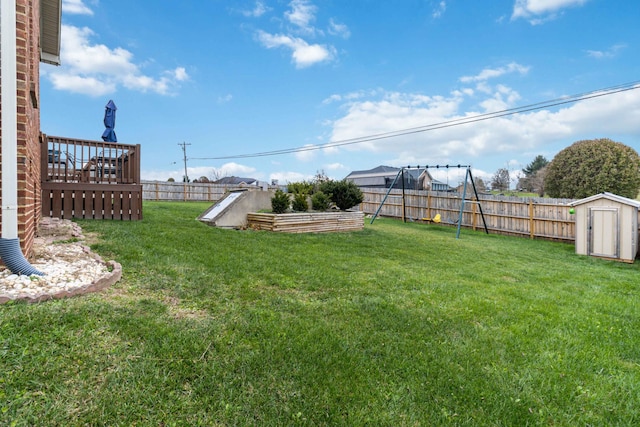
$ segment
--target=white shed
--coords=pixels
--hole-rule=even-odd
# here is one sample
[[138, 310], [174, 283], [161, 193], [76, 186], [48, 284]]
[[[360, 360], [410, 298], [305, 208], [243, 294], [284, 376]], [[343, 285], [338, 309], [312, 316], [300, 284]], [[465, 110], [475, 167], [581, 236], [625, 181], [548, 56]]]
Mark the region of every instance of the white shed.
[[569, 203], [569, 206], [575, 207], [575, 243], [576, 253], [633, 263], [638, 253], [640, 236], [639, 221], [640, 201], [635, 200], [604, 192], [590, 197]]

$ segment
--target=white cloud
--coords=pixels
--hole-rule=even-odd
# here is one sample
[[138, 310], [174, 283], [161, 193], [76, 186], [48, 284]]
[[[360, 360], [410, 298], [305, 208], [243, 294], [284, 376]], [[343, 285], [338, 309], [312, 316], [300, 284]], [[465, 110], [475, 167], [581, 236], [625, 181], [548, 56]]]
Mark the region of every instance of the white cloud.
[[551, 152], [558, 145], [567, 146], [578, 140], [604, 136], [627, 135], [637, 140], [640, 136], [637, 124], [640, 120], [640, 113], [636, 107], [640, 101], [640, 86], [635, 90], [577, 102], [560, 108], [533, 111], [455, 126], [446, 126], [447, 122], [464, 119], [471, 119], [489, 110], [498, 110], [511, 106], [520, 98], [517, 92], [503, 85], [497, 85], [493, 92], [486, 95], [476, 92], [473, 97], [483, 97], [479, 103], [482, 111], [465, 111], [471, 96], [458, 90], [446, 96], [427, 96], [416, 94], [390, 92], [372, 99], [345, 102], [346, 111], [343, 116], [331, 123], [330, 141], [337, 142], [365, 136], [381, 134], [437, 124], [445, 124], [440, 129], [412, 133], [392, 138], [372, 140], [357, 144], [334, 147], [333, 152], [359, 152], [362, 157], [366, 152], [377, 153], [378, 157], [388, 154], [389, 164], [421, 164], [472, 163], [476, 159], [508, 155], [512, 158], [533, 152]]
[[245, 10], [240, 12], [245, 16], [250, 17], [254, 17], [256, 18], [261, 16], [270, 10], [262, 1], [256, 1], [254, 8], [250, 10]]
[[346, 170], [347, 168], [344, 164], [336, 162], [337, 163], [332, 163], [325, 165], [325, 169], [333, 171], [340, 170]]
[[102, 81], [94, 77], [85, 77], [78, 75], [74, 75], [63, 73], [52, 73], [47, 75], [55, 88], [59, 90], [87, 94], [98, 97], [115, 92], [116, 88], [116, 84], [112, 82], [108, 82]]
[[316, 146], [312, 144], [307, 144], [303, 146], [303, 150], [295, 152], [294, 156], [298, 161], [307, 162], [311, 161], [315, 157], [316, 151]]
[[249, 166], [243, 165], [233, 162], [223, 164], [220, 168], [212, 168], [217, 172], [220, 177], [233, 176], [252, 178], [258, 178], [257, 176], [253, 176], [257, 172], [255, 168]]
[[627, 47], [625, 44], [617, 44], [612, 46], [608, 49], [604, 51], [590, 50], [586, 51], [588, 56], [592, 58], [599, 59], [609, 59], [617, 56], [618, 52], [623, 49]]
[[556, 18], [561, 11], [562, 10], [569, 7], [581, 6], [588, 0], [516, 0], [514, 6], [513, 13], [511, 19], [514, 20], [520, 18], [526, 19], [533, 25], [537, 25]]
[[267, 48], [272, 48], [285, 47], [290, 49], [292, 53], [292, 59], [297, 68], [304, 68], [318, 63], [332, 60], [336, 54], [335, 50], [332, 46], [328, 46], [316, 44], [309, 44], [303, 39], [281, 34], [272, 35], [263, 31], [257, 31], [258, 40]]
[[[290, 9], [284, 12], [284, 19], [290, 24], [282, 33], [274, 34], [260, 29], [255, 32], [256, 39], [265, 47], [269, 49], [283, 47], [287, 48], [291, 51], [292, 61], [297, 68], [303, 68], [320, 63], [333, 61], [337, 56], [337, 51], [335, 47], [329, 44], [315, 43], [307, 41], [312, 38], [325, 37], [325, 33], [314, 26], [316, 19], [317, 7], [308, 0], [292, 0], [289, 4]], [[329, 22], [328, 27], [329, 34], [347, 39], [351, 36], [347, 26], [336, 21], [332, 18]]]
[[171, 95], [180, 82], [187, 81], [189, 77], [184, 67], [178, 67], [173, 70], [164, 71], [160, 77], [152, 77], [142, 73], [139, 66], [133, 62], [133, 54], [129, 51], [119, 47], [112, 49], [103, 44], [92, 44], [91, 37], [95, 35], [92, 30], [86, 27], [80, 28], [68, 25], [62, 25], [61, 32], [61, 59], [63, 65], [45, 74], [50, 80], [56, 89], [94, 96], [100, 96], [115, 92], [118, 86], [123, 86], [128, 89], [144, 92], [150, 91], [163, 95]]
[[62, 0], [62, 9], [64, 13], [73, 14], [89, 15], [93, 15], [93, 11], [87, 6], [83, 2], [83, 0]]
[[311, 24], [315, 19], [315, 14], [317, 11], [317, 7], [313, 5], [307, 0], [294, 0], [289, 3], [291, 10], [285, 12], [285, 18], [292, 24], [296, 26], [300, 30], [305, 33], [313, 34], [315, 30]]
[[480, 102], [480, 106], [483, 107], [484, 112], [488, 113], [502, 111], [516, 106], [516, 102], [521, 99], [520, 95], [515, 90], [503, 85], [498, 85], [495, 90], [492, 97], [484, 100]]
[[178, 81], [185, 81], [189, 79], [189, 77], [184, 67], [178, 67], [170, 73], [174, 76], [174, 78]]
[[500, 77], [506, 74], [514, 73], [518, 73], [522, 75], [527, 74], [530, 68], [530, 67], [513, 62], [506, 66], [497, 68], [488, 68], [484, 69], [478, 74], [474, 76], [462, 76], [459, 80], [464, 83], [479, 82], [483, 82], [495, 78]]
[[234, 97], [230, 94], [227, 94], [223, 96], [219, 96], [216, 101], [220, 104], [222, 104], [230, 102], [233, 98]]
[[446, 2], [444, 1], [440, 1], [437, 6], [434, 10], [431, 16], [435, 19], [442, 17], [446, 10]]
[[322, 101], [322, 104], [330, 104], [336, 102], [347, 101], [351, 101], [363, 98], [369, 96], [367, 97], [375, 96], [378, 92], [378, 90], [362, 90], [360, 91], [356, 91], [345, 94], [333, 94], [328, 97]]
[[289, 183], [305, 181], [306, 180], [310, 180], [314, 177], [311, 175], [306, 175], [301, 173], [288, 171], [281, 172], [276, 172], [269, 175], [270, 182], [275, 180], [281, 185], [285, 185]]
[[347, 25], [336, 22], [332, 17], [329, 22], [329, 27], [328, 32], [332, 35], [341, 37], [347, 40], [351, 35], [350, 31]]

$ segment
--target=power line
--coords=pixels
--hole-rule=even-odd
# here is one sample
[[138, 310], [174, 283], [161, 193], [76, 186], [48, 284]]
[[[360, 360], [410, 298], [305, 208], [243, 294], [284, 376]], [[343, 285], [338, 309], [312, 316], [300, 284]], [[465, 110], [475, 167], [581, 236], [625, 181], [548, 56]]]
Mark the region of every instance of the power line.
[[508, 109], [461, 118], [444, 121], [426, 125], [364, 136], [336, 141], [320, 145], [307, 146], [238, 155], [212, 157], [190, 158], [194, 160], [221, 160], [272, 156], [317, 150], [338, 147], [391, 138], [463, 125], [498, 118], [576, 102], [610, 95], [631, 90], [640, 89], [640, 80], [628, 83], [622, 84], [573, 95]]

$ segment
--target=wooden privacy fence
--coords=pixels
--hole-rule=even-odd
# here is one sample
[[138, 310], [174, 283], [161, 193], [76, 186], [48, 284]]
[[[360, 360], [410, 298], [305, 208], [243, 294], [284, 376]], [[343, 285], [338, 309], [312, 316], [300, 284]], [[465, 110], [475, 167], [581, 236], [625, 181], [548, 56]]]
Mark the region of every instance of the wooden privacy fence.
[[[158, 181], [142, 181], [143, 195], [143, 199], [153, 201], [216, 201], [223, 197], [227, 192], [237, 190], [251, 188], [259, 188], [253, 185], [236, 185], [205, 183], [189, 183]], [[280, 188], [276, 186], [269, 186], [269, 188]]]
[[[527, 198], [480, 195], [480, 202], [489, 232], [522, 236], [525, 237], [550, 239], [571, 242], [575, 240], [575, 223], [567, 205], [572, 199]], [[392, 190], [387, 198], [378, 215], [382, 216], [416, 221], [420, 221], [440, 215], [443, 224], [456, 225], [460, 214], [461, 198], [460, 193], [438, 192], [431, 192], [419, 190], [405, 190], [403, 203], [402, 190]], [[483, 229], [483, 224], [478, 204], [472, 202], [468, 195], [460, 226], [475, 229]], [[359, 208], [366, 214], [374, 214], [378, 209], [388, 189], [363, 189], [364, 200]]]
[[42, 135], [41, 164], [42, 210], [43, 216], [62, 218], [105, 219], [133, 220], [142, 219], [142, 187], [140, 183], [140, 145], [132, 145], [110, 142], [82, 140]]

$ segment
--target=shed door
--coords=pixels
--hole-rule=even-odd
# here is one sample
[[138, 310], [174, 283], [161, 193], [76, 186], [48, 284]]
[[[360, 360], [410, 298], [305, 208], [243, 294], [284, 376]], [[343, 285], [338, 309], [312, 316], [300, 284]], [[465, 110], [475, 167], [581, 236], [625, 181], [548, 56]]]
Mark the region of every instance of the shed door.
[[589, 222], [588, 226], [589, 232], [589, 241], [588, 253], [589, 255], [613, 258], [619, 258], [620, 251], [619, 244], [619, 225], [618, 220], [619, 212], [617, 208], [599, 207], [589, 207]]

